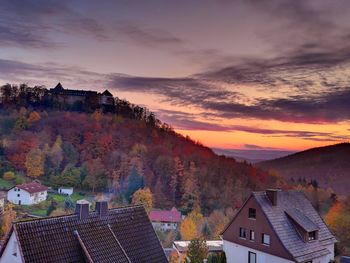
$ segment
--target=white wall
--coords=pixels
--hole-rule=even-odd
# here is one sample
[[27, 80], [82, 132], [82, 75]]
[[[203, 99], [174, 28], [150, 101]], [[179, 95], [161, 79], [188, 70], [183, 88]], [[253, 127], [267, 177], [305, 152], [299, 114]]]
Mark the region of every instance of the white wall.
[[223, 249], [226, 255], [227, 261], [227, 263], [248, 263], [248, 253], [249, 251], [255, 253], [256, 253], [257, 259], [256, 263], [293, 263], [295, 262], [285, 259], [264, 253], [253, 249], [250, 249], [246, 247], [224, 240], [223, 241]]
[[1, 258], [0, 259], [0, 263], [21, 263], [23, 262], [21, 257], [16, 237], [14, 232], [13, 231], [5, 249]]
[[332, 254], [326, 255], [324, 256], [319, 258], [313, 259], [312, 263], [328, 263], [331, 261], [329, 260], [334, 260], [334, 244], [326, 246], [327, 248], [331, 253]]
[[58, 191], [59, 194], [64, 194], [69, 195], [69, 196], [73, 194], [73, 188], [59, 188]]
[[[282, 258], [271, 255], [252, 249], [224, 240], [223, 241], [223, 249], [226, 254], [227, 259], [227, 263], [248, 263], [248, 252], [250, 251], [256, 253], [257, 257], [257, 263], [289, 263], [294, 262]], [[332, 253], [330, 254], [319, 258], [313, 259], [312, 263], [328, 263], [332, 260], [334, 260], [334, 244], [327, 246], [327, 249]]]
[[172, 230], [176, 230], [177, 228], [177, 223], [158, 222], [152, 222], [152, 224], [155, 230], [165, 231]]
[[19, 204], [19, 200], [22, 206], [23, 205], [30, 205], [39, 203], [46, 200], [47, 196], [47, 191], [40, 192], [32, 194], [22, 189], [20, 189], [16, 187], [14, 187], [8, 191], [7, 196], [8, 201], [9, 201], [14, 204]]

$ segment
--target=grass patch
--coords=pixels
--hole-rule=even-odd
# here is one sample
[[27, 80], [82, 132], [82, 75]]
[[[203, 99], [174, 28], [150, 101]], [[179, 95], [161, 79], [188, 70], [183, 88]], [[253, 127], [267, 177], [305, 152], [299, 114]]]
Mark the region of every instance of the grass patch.
[[0, 178], [0, 189], [3, 190], [8, 190], [14, 186], [14, 183], [10, 181], [7, 181], [2, 178]]
[[47, 210], [41, 209], [37, 209], [30, 211], [30, 215], [31, 214], [38, 216], [43, 216], [43, 217], [47, 216]]

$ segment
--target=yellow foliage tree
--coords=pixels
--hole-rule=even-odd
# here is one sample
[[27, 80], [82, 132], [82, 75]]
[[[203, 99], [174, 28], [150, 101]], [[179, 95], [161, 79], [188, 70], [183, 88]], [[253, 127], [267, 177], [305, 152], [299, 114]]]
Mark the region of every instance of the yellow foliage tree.
[[27, 170], [27, 175], [30, 177], [36, 178], [42, 176], [44, 173], [44, 165], [45, 157], [43, 153], [40, 149], [33, 149], [27, 154], [26, 159], [25, 165]]
[[39, 121], [41, 118], [40, 114], [38, 112], [34, 111], [33, 111], [29, 114], [28, 121], [30, 123], [31, 123]]
[[180, 227], [180, 231], [182, 239], [185, 240], [191, 240], [199, 237], [200, 235], [196, 225], [193, 219], [189, 217], [186, 217], [181, 223]]
[[13, 221], [14, 221], [16, 217], [16, 213], [13, 209], [13, 205], [10, 203], [9, 203], [4, 210], [4, 213], [1, 219], [1, 235], [2, 237], [6, 235], [10, 229]]
[[8, 171], [4, 173], [3, 178], [4, 179], [8, 181], [15, 179], [15, 175], [14, 172], [10, 171]]
[[132, 204], [140, 204], [144, 205], [145, 208], [148, 213], [152, 208], [153, 206], [153, 200], [152, 193], [149, 188], [142, 188], [144, 189], [140, 189], [135, 192], [132, 197]]
[[327, 224], [335, 234], [340, 240], [341, 241], [345, 243], [350, 243], [350, 199], [349, 197], [347, 201], [339, 202], [335, 203], [329, 211], [325, 217], [325, 220]]

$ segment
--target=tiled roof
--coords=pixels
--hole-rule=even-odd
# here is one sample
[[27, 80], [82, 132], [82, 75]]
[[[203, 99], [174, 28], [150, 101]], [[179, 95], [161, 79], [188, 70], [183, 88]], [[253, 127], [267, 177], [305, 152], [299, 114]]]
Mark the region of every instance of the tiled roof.
[[155, 210], [151, 211], [149, 216], [151, 221], [158, 222], [170, 222], [177, 223], [181, 221], [181, 214], [176, 208], [172, 208], [170, 211], [166, 210]]
[[[265, 192], [254, 192], [253, 195], [261, 207], [264, 213], [271, 224], [274, 230], [284, 246], [291, 254], [297, 262], [303, 262], [324, 255], [331, 253], [325, 246], [336, 242], [336, 239], [327, 227], [317, 212], [309, 201], [302, 192], [296, 191], [280, 191], [276, 193], [278, 202], [276, 206], [272, 206]], [[309, 222], [305, 222], [304, 227], [309, 228], [313, 228], [316, 226], [318, 229], [318, 239], [310, 242], [304, 242], [298, 234], [291, 221], [285, 212], [288, 211], [292, 214], [299, 220], [300, 214], [304, 214], [304, 219], [307, 218]]]
[[119, 208], [109, 210], [107, 216], [100, 216], [97, 212], [93, 212], [85, 219], [79, 219], [77, 215], [72, 215], [48, 218], [15, 223], [14, 228], [25, 262], [36, 262], [40, 263], [49, 262], [97, 262], [136, 263], [163, 263], [167, 262], [164, 252], [155, 233], [146, 213], [142, 206], [131, 206], [127, 207]]
[[16, 185], [17, 188], [24, 190], [30, 193], [35, 193], [45, 191], [49, 188], [39, 183], [35, 182], [30, 182], [32, 183], [27, 183], [19, 185]]

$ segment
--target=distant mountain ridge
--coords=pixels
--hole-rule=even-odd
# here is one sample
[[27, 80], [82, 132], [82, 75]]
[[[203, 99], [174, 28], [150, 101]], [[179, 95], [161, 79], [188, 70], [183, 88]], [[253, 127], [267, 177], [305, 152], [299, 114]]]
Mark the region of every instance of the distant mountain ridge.
[[268, 170], [275, 170], [284, 177], [289, 180], [296, 180], [305, 178], [307, 181], [316, 180], [322, 188], [332, 188], [336, 193], [343, 194], [348, 194], [350, 187], [350, 143], [341, 143], [338, 144], [310, 149], [280, 158], [268, 161], [265, 161], [255, 164], [259, 167]]
[[286, 156], [291, 154], [295, 152], [289, 151], [279, 150], [257, 149], [227, 149], [213, 148], [213, 151], [217, 154], [235, 158], [238, 161], [246, 161], [253, 164], [256, 163], [268, 160], [270, 160]]

